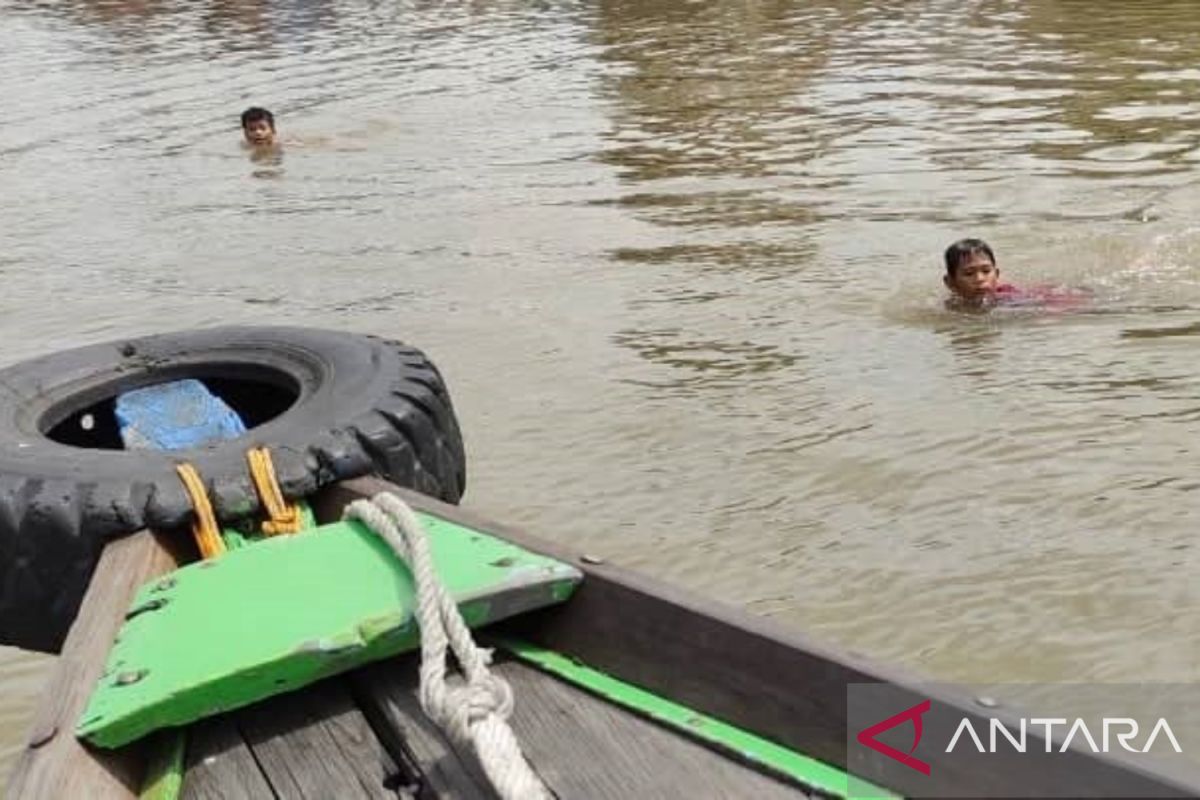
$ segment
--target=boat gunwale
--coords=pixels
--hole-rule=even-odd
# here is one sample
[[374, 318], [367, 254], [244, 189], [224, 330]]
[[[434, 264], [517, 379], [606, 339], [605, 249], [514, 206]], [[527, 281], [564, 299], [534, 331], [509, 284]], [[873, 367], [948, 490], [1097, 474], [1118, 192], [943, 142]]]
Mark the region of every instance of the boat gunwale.
[[[660, 581], [641, 573], [586, 556], [563, 545], [371, 476], [344, 481], [321, 490], [313, 502], [320, 520], [336, 519], [350, 502], [385, 491], [397, 493], [415, 509], [508, 540], [524, 548], [574, 565], [585, 577], [570, 602], [525, 615], [502, 624], [499, 628], [646, 690], [854, 774], [908, 796], [1042, 797], [1047, 796], [1200, 797], [1200, 770], [1157, 770], [1118, 753], [1095, 753], [1075, 745], [1036, 760], [1013, 752], [979, 753], [972, 749], [923, 753], [932, 766], [929, 776], [862, 748], [862, 761], [847, 752], [847, 687], [853, 684], [888, 684], [901, 707], [931, 700], [970, 720], [976, 730], [987, 730], [990, 717], [1017, 717], [1013, 708], [981, 706], [974, 697], [951, 691], [895, 665], [884, 665], [818, 642], [801, 631]], [[1044, 750], [1045, 737], [1030, 729], [1028, 751], [1036, 755]]]

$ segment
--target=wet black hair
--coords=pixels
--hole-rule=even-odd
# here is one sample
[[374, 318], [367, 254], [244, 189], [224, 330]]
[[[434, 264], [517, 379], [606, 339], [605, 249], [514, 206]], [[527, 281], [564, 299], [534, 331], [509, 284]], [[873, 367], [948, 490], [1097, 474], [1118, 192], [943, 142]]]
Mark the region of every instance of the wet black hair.
[[274, 115], [267, 109], [260, 107], [250, 107], [243, 112], [241, 116], [241, 125], [244, 130], [250, 123], [265, 119], [268, 123], [273, 131], [275, 130], [275, 124]]
[[953, 278], [958, 267], [973, 255], [982, 254], [986, 255], [995, 266], [996, 262], [994, 254], [990, 246], [983, 240], [976, 238], [965, 238], [952, 243], [946, 250], [944, 256], [947, 276]]

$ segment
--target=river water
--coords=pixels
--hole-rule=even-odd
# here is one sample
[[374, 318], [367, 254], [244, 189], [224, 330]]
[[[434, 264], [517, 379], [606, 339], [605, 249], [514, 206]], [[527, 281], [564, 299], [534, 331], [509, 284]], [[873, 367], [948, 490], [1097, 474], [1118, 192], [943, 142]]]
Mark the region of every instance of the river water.
[[[1196, 535], [1200, 416], [1200, 16], [1190, 0], [1099, 5], [1069, 0], [813, 0], [809, 2], [339, 2], [332, 0], [0, 0], [0, 361], [135, 333], [230, 322], [303, 323], [400, 337], [425, 349], [446, 373], [470, 450], [468, 507], [803, 630], [819, 640], [951, 681], [1191, 681], [1200, 678]], [[942, 309], [940, 250], [966, 234], [988, 238], [1009, 281], [1089, 286], [1096, 298], [1082, 313], [953, 314]], [[0, 650], [0, 773], [18, 744], [51, 659]], [[253, 161], [238, 148], [238, 113], [253, 102], [273, 108], [287, 145], [281, 160]]]

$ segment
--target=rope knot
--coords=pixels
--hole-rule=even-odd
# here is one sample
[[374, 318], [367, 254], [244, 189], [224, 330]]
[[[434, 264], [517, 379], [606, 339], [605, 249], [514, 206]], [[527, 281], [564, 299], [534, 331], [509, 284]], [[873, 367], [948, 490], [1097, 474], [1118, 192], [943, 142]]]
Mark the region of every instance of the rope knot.
[[262, 523], [262, 531], [268, 536], [296, 533], [303, 529], [303, 518], [297, 505], [287, 502], [278, 483], [270, 451], [264, 447], [250, 448], [246, 454], [251, 477], [264, 509], [270, 518]]
[[[426, 533], [415, 513], [397, 496], [381, 492], [370, 501], [358, 500], [346, 507], [343, 517], [359, 520], [386, 541], [399, 558], [407, 562], [415, 585], [422, 654], [419, 694], [421, 707], [456, 742], [473, 745], [485, 772], [503, 800], [548, 800], [552, 796], [525, 759], [506, 721], [514, 709], [514, 697], [509, 683], [486, 668], [492, 661], [492, 650], [477, 647], [453, 599], [437, 577]], [[447, 648], [452, 650], [468, 680], [448, 683], [446, 675]]]
[[502, 678], [488, 674], [471, 683], [458, 683], [452, 686], [448, 681], [442, 688], [435, 685], [422, 686], [420, 692], [421, 705], [431, 717], [449, 729], [456, 738], [464, 742], [469, 742], [475, 727], [486, 718], [493, 716], [501, 720], [507, 720], [511, 715], [515, 706], [514, 695], [510, 685]]
[[514, 695], [507, 681], [488, 675], [479, 682], [446, 688], [443, 702], [438, 710], [446, 728], [455, 739], [465, 744], [473, 741], [477, 727], [487, 719], [508, 720], [514, 708]]

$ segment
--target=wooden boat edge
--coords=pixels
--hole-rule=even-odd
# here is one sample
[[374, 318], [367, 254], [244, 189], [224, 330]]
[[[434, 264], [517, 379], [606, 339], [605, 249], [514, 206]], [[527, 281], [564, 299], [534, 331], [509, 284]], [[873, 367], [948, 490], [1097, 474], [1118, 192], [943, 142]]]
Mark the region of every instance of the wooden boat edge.
[[[562, 545], [370, 476], [342, 482], [319, 493], [314, 505], [321, 519], [334, 519], [348, 502], [384, 491], [396, 492], [415, 508], [504, 538], [522, 547], [570, 563], [585, 573], [583, 584], [569, 603], [524, 616], [502, 626], [509, 632], [671, 700], [853, 773], [856, 764], [847, 762], [847, 687], [852, 684], [888, 684], [900, 697], [909, 696], [914, 705], [928, 698], [970, 719], [977, 730], [985, 730], [996, 709], [979, 705], [974, 697], [949, 692], [902, 669], [884, 665], [819, 643], [804, 633], [623, 568], [586, 557]], [[1039, 797], [1043, 796], [1200, 797], [1200, 771], [1155, 770], [1114, 753], [1099, 754], [1073, 747], [1032, 763], [1005, 752], [982, 754], [969, 751], [929, 754], [930, 778], [890, 759], [873, 759], [871, 780], [910, 797], [937, 796]], [[1031, 752], [1042, 747], [1043, 741], [1031, 730]]]

